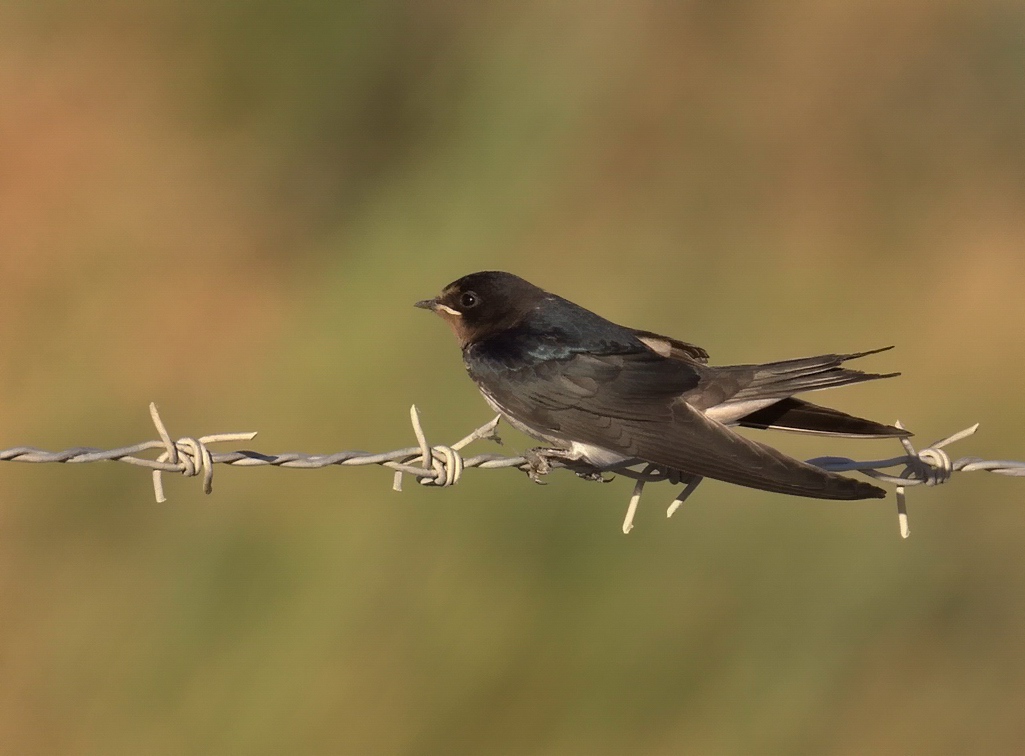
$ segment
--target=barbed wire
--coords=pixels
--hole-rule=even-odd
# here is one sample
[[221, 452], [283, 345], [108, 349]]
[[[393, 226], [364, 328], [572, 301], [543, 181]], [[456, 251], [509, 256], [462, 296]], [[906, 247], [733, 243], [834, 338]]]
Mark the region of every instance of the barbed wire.
[[[214, 464], [224, 464], [240, 467], [272, 466], [314, 470], [330, 466], [380, 465], [394, 471], [393, 490], [402, 491], [403, 475], [409, 475], [425, 486], [449, 487], [457, 483], [466, 469], [516, 468], [537, 478], [537, 471], [526, 457], [486, 454], [464, 457], [461, 450], [474, 441], [502, 442], [497, 435], [498, 415], [452, 445], [429, 445], [415, 404], [410, 408], [410, 420], [418, 445], [379, 454], [357, 450], [318, 455], [298, 453], [266, 454], [250, 450], [212, 452], [207, 445], [252, 440], [257, 432], [211, 434], [198, 437], [184, 437], [173, 442], [153, 402], [148, 407], [159, 439], [108, 450], [82, 446], [55, 452], [24, 446], [0, 451], [0, 461], [75, 464], [106, 461], [120, 462], [151, 469], [155, 501], [166, 502], [162, 479], [164, 471], [190, 476], [202, 476], [204, 493], [212, 493]], [[944, 447], [975, 434], [978, 423], [917, 451], [907, 438], [899, 438], [905, 454], [881, 460], [857, 461], [844, 457], [825, 456], [806, 461], [830, 472], [858, 472], [895, 487], [900, 534], [907, 539], [910, 534], [906, 502], [906, 487], [919, 485], [934, 486], [947, 482], [955, 472], [986, 471], [1008, 476], [1025, 477], [1025, 462], [1008, 460], [984, 460], [973, 456], [951, 460]], [[684, 487], [670, 504], [665, 515], [670, 518], [704, 479], [699, 476], [636, 461], [602, 471], [585, 469], [553, 462], [551, 467], [567, 467], [586, 479], [608, 481], [601, 473], [619, 474], [636, 480], [622, 527], [624, 533], [630, 533], [643, 490], [648, 483], [666, 481]], [[158, 449], [162, 451], [155, 459], [138, 455]], [[899, 473], [886, 471], [903, 466]]]

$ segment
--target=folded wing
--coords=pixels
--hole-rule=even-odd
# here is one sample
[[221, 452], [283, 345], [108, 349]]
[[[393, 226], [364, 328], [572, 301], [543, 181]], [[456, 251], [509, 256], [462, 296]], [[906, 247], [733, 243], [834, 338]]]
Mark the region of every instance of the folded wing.
[[541, 433], [598, 446], [631, 457], [691, 474], [774, 492], [825, 499], [883, 498], [885, 491], [867, 483], [827, 472], [792, 458], [772, 448], [743, 437], [680, 399], [701, 384], [700, 365], [666, 358], [646, 349], [630, 349], [599, 355], [589, 352], [537, 363], [518, 370], [491, 373], [480, 361], [472, 376], [507, 413]]

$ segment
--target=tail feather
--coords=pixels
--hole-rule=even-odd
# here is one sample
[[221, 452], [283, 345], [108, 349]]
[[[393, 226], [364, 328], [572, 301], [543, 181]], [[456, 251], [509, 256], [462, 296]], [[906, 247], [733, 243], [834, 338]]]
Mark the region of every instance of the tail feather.
[[740, 426], [763, 429], [778, 429], [841, 437], [874, 438], [907, 437], [912, 435], [909, 431], [851, 415], [834, 409], [813, 404], [793, 397], [789, 397], [745, 416], [737, 421]]
[[750, 366], [737, 366], [751, 369], [751, 381], [734, 396], [735, 400], [778, 398], [784, 398], [796, 393], [834, 387], [900, 375], [895, 372], [886, 374], [872, 373], [841, 367], [844, 362], [893, 348], [885, 348], [849, 354], [831, 354]]

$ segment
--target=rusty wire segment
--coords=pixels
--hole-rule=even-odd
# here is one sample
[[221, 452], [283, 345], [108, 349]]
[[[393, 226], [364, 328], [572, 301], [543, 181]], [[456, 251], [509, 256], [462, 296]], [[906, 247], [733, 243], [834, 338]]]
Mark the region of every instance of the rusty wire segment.
[[[150, 415], [160, 439], [109, 450], [81, 447], [52, 452], [30, 447], [18, 447], [0, 451], [0, 461], [43, 463], [77, 463], [116, 461], [151, 469], [156, 501], [165, 502], [161, 473], [174, 472], [187, 476], [202, 476], [204, 492], [212, 492], [214, 464], [225, 464], [242, 467], [265, 466], [314, 469], [336, 465], [347, 466], [379, 465], [394, 470], [393, 489], [400, 492], [403, 475], [412, 475], [421, 485], [445, 487], [456, 484], [466, 468], [494, 469], [511, 467], [528, 473], [532, 468], [526, 458], [483, 453], [467, 458], [460, 451], [474, 441], [500, 441], [495, 433], [501, 416], [497, 416], [450, 446], [428, 444], [415, 404], [409, 411], [417, 446], [381, 453], [347, 451], [323, 455], [295, 453], [267, 454], [249, 450], [212, 452], [207, 445], [252, 440], [256, 432], [214, 434], [198, 437], [184, 437], [173, 442], [154, 404], [150, 403]], [[934, 486], [948, 481], [954, 472], [987, 471], [1009, 476], [1025, 477], [1025, 462], [1006, 460], [983, 460], [972, 456], [952, 460], [943, 447], [972, 435], [979, 428], [977, 424], [917, 451], [906, 438], [898, 439], [905, 449], [902, 455], [881, 460], [857, 461], [842, 457], [818, 457], [807, 462], [833, 472], [858, 472], [896, 487], [899, 528], [903, 538], [910, 536], [906, 504], [906, 487], [918, 485]], [[606, 472], [623, 475], [636, 480], [623, 524], [623, 533], [630, 532], [642, 493], [648, 483], [666, 481], [684, 487], [666, 509], [669, 518], [694, 491], [703, 478], [676, 470], [665, 470], [650, 464], [629, 462]], [[160, 449], [155, 459], [138, 455]], [[903, 470], [886, 472], [902, 466]]]

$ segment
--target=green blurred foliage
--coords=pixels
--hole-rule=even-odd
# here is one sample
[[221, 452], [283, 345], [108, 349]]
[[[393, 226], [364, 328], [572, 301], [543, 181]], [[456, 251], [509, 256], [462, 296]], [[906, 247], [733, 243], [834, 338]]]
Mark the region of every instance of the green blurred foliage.
[[[432, 441], [451, 442], [488, 417], [442, 324], [409, 306], [472, 269], [506, 268], [620, 321], [702, 343], [722, 363], [898, 344], [870, 367], [903, 370], [901, 379], [839, 391], [829, 399], [850, 412], [904, 421], [926, 441], [982, 420], [981, 434], [953, 452], [1022, 459], [1025, 253], [1025, 13], [1019, 3], [587, 3], [45, 2], [0, 6], [0, 387], [5, 401], [0, 446], [111, 446], [150, 437], [145, 402], [158, 400], [173, 435], [257, 429], [259, 450], [391, 449], [412, 443], [405, 412], [416, 401]], [[822, 503], [708, 484], [668, 523], [651, 487], [629, 538], [618, 531], [629, 483], [595, 486], [558, 474], [543, 488], [512, 472], [469, 472], [457, 489], [392, 492], [383, 470], [218, 470], [214, 497], [203, 498], [195, 481], [167, 481], [170, 503], [153, 506], [146, 474], [115, 466], [4, 466], [0, 473], [0, 749], [3, 753], [706, 754], [1020, 753], [1025, 747], [1025, 569], [1023, 491], [1014, 480], [964, 476], [943, 489], [911, 492], [913, 539], [900, 543], [891, 502]], [[889, 456], [890, 444], [815, 441], [782, 435], [770, 440], [797, 455]], [[530, 442], [507, 430], [511, 449]]]

